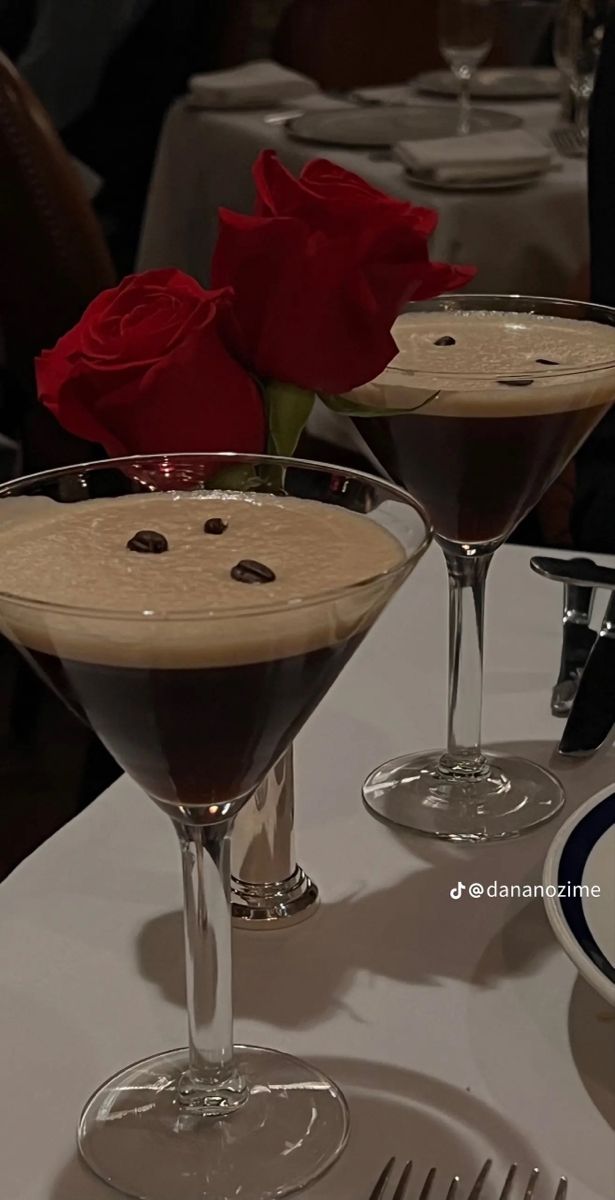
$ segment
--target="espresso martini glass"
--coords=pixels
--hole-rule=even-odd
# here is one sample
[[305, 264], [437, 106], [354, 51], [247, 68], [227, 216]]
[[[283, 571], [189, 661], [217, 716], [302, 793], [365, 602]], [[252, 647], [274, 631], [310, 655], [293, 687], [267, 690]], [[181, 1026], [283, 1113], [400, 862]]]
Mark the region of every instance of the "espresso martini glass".
[[96, 1174], [123, 1193], [149, 1200], [266, 1200], [298, 1190], [330, 1168], [348, 1140], [348, 1114], [342, 1094], [322, 1072], [284, 1053], [233, 1043], [231, 970], [230, 837], [234, 818], [291, 742], [429, 544], [430, 530], [423, 513], [404, 491], [363, 474], [306, 462], [259, 456], [189, 454], [112, 460], [31, 476], [0, 487], [0, 627], [51, 686], [93, 727], [116, 759], [171, 820], [179, 840], [183, 870], [188, 1029], [189, 1045], [132, 1064], [101, 1085], [84, 1106], [77, 1132], [81, 1155]]
[[553, 775], [530, 761], [484, 751], [481, 747], [484, 603], [486, 575], [494, 552], [544, 494], [615, 399], [615, 311], [587, 304], [527, 297], [471, 295], [417, 304], [399, 318], [392, 332], [401, 353], [378, 379], [346, 398], [356, 426], [391, 479], [406, 486], [427, 508], [445, 557], [449, 580], [449, 650], [448, 739], [446, 751], [406, 754], [377, 768], [364, 784], [364, 798], [369, 808], [380, 818], [430, 836], [457, 841], [488, 841], [514, 837], [553, 817], [564, 802], [564, 790]]

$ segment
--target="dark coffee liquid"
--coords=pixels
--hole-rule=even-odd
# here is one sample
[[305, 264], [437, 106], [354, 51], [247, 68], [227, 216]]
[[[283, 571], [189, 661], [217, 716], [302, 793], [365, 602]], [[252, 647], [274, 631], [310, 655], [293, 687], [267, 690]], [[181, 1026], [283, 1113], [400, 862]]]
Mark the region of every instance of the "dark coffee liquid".
[[469, 417], [409, 415], [356, 419], [357, 428], [391, 477], [419, 499], [428, 510], [437, 534], [443, 539], [463, 543], [482, 543], [503, 540], [534, 506], [608, 408], [601, 406], [553, 413], [504, 417], [473, 416]]
[[363, 632], [340, 643], [299, 655], [256, 664], [192, 669], [146, 669], [62, 660], [50, 655], [28, 650], [30, 661], [71, 706], [84, 714], [120, 765], [156, 800], [187, 805], [220, 804], [253, 791], [306, 721], [362, 639]]

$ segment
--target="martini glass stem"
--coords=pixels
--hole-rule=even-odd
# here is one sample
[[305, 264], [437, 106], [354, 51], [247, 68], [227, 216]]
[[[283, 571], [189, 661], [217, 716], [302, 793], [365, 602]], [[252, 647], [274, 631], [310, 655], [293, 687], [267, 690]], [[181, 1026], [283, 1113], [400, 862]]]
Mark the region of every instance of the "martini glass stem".
[[188, 1067], [179, 1080], [178, 1095], [181, 1103], [203, 1115], [220, 1116], [233, 1111], [246, 1100], [248, 1092], [234, 1061], [233, 1034], [231, 927], [230, 889], [231, 883], [230, 850], [231, 819], [212, 824], [191, 824], [174, 821], [180, 844], [183, 871], [186, 986], [189, 1044]]
[[483, 674], [484, 608], [486, 578], [493, 552], [481, 553], [480, 551], [461, 553], [443, 547], [447, 565], [449, 584], [449, 677], [447, 750], [440, 760], [440, 770], [448, 779], [471, 780], [482, 777], [488, 770], [481, 748], [481, 734]]

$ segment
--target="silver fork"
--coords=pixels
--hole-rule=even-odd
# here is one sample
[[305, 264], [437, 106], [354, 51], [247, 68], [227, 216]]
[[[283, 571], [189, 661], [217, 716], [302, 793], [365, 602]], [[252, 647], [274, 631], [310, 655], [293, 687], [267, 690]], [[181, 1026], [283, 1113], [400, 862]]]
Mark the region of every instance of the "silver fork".
[[[486, 1179], [493, 1161], [488, 1159], [483, 1166], [468, 1196], [468, 1200], [479, 1200]], [[517, 1164], [512, 1164], [509, 1170], [498, 1200], [507, 1200], [511, 1197], [513, 1184], [518, 1170]], [[535, 1167], [531, 1172], [528, 1181], [522, 1200], [532, 1200], [540, 1173], [539, 1169]], [[557, 1186], [554, 1200], [566, 1200], [567, 1194], [567, 1179], [562, 1176]]]
[[[383, 1169], [368, 1200], [383, 1200], [388, 1183], [395, 1167], [396, 1158], [391, 1158]], [[402, 1169], [396, 1188], [390, 1200], [404, 1200], [408, 1195], [408, 1190], [410, 1179], [413, 1169], [413, 1162], [409, 1160]], [[417, 1200], [428, 1200], [431, 1193], [437, 1169], [433, 1167], [428, 1171]], [[445, 1200], [455, 1200], [460, 1182], [459, 1176], [455, 1176], [451, 1182]]]
[[581, 158], [586, 157], [588, 146], [587, 141], [579, 131], [573, 126], [563, 126], [552, 129], [550, 133], [551, 141], [558, 153], [564, 157], [571, 158]]
[[[384, 1167], [368, 1200], [384, 1200], [387, 1186], [395, 1168], [395, 1158], [391, 1158]], [[403, 1168], [390, 1200], [406, 1200], [409, 1194], [409, 1185], [413, 1167], [412, 1161], [408, 1161]], [[468, 1196], [468, 1200], [479, 1200], [483, 1187], [492, 1164], [492, 1160], [486, 1160]], [[512, 1164], [508, 1173], [498, 1200], [511, 1200], [512, 1187], [518, 1170], [517, 1164]], [[417, 1200], [429, 1200], [437, 1170], [433, 1166], [428, 1172]], [[531, 1173], [522, 1200], [532, 1200], [540, 1172], [538, 1168], [534, 1168]], [[454, 1176], [450, 1183], [445, 1200], [456, 1200], [460, 1183], [460, 1176]], [[567, 1179], [562, 1176], [559, 1181], [554, 1200], [567, 1200]]]

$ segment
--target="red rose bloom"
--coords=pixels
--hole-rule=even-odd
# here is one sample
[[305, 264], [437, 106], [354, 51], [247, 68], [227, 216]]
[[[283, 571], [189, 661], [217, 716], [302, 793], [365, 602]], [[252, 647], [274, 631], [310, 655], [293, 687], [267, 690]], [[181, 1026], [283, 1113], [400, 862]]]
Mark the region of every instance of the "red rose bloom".
[[195, 280], [177, 270], [156, 270], [126, 278], [117, 288], [103, 292], [91, 303], [77, 325], [36, 361], [39, 397], [67, 430], [80, 437], [101, 444], [110, 455], [232, 450], [259, 453], [265, 444], [265, 424], [262, 400], [257, 385], [227, 349], [220, 330], [232, 328], [232, 290], [204, 291]]
[[386, 196], [357, 176], [325, 160], [312, 161], [296, 180], [281, 164], [273, 151], [264, 151], [253, 168], [258, 197], [255, 217], [220, 211], [220, 231], [213, 261], [213, 286], [232, 286], [235, 293], [236, 352], [257, 374], [323, 393], [344, 393], [378, 376], [398, 351], [389, 331], [404, 304], [461, 287], [473, 277], [474, 270], [429, 262], [428, 240], [437, 223], [437, 213]]

